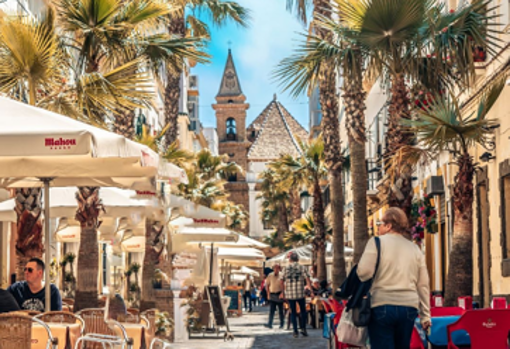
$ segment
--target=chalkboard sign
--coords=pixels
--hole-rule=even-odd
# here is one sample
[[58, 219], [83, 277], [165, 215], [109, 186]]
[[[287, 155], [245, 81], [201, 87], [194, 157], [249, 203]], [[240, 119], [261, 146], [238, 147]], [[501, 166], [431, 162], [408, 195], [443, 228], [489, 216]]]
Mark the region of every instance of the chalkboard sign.
[[221, 298], [222, 294], [220, 290], [219, 286], [206, 286], [209, 302], [211, 307], [215, 322], [215, 326], [227, 326], [225, 315], [222, 307]]
[[242, 303], [241, 296], [239, 288], [235, 286], [227, 287], [224, 291], [224, 295], [231, 297], [229, 306], [227, 310], [229, 312], [236, 312], [240, 315], [242, 312]]

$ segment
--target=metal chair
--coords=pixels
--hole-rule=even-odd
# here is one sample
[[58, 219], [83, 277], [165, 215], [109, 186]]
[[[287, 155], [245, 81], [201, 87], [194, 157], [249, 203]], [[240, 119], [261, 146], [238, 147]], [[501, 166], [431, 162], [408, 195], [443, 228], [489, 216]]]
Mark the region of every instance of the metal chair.
[[49, 327], [45, 323], [38, 319], [26, 315], [11, 313], [6, 314], [0, 314], [0, 349], [9, 349], [13, 348], [20, 349], [31, 349], [32, 339], [32, 324], [36, 323], [42, 326], [46, 330], [48, 337], [48, 341], [47, 348], [58, 349], [58, 338], [54, 338]]
[[52, 323], [70, 324], [74, 324], [79, 323], [81, 329], [79, 334], [83, 335], [85, 331], [85, 323], [83, 319], [79, 316], [68, 312], [62, 311], [51, 311], [49, 312], [43, 313], [35, 316], [35, 318], [47, 323], [47, 322]]
[[158, 338], [154, 338], [151, 342], [149, 349], [171, 349], [171, 343], [168, 342], [164, 340]]
[[[84, 320], [86, 330], [85, 335], [78, 339], [75, 348], [79, 348], [79, 344], [82, 342], [89, 343], [86, 347], [95, 349], [100, 348], [106, 348], [107, 344], [111, 349], [115, 346], [121, 346], [121, 348], [133, 349], [133, 339], [128, 337], [125, 329], [118, 321], [105, 319], [105, 310], [101, 308], [94, 308], [92, 309], [83, 309], [76, 314]], [[120, 332], [121, 336], [116, 334]], [[118, 329], [117, 333], [114, 328]]]
[[158, 309], [154, 308], [143, 311], [142, 314], [141, 312], [140, 318], [147, 323], [147, 328], [149, 331], [150, 336], [154, 338], [155, 337], [156, 325], [156, 316], [159, 311]]

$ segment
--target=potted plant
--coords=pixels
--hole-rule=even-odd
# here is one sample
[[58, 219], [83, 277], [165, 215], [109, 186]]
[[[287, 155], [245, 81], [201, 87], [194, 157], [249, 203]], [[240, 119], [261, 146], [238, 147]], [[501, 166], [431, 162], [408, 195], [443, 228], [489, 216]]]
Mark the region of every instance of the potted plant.
[[155, 333], [156, 337], [163, 339], [169, 336], [172, 329], [174, 325], [174, 321], [173, 320], [170, 316], [168, 312], [159, 312], [159, 310], [156, 314], [155, 325]]
[[162, 284], [163, 280], [165, 277], [164, 273], [159, 269], [155, 269], [154, 273], [153, 284], [153, 288], [156, 289], [162, 289]]

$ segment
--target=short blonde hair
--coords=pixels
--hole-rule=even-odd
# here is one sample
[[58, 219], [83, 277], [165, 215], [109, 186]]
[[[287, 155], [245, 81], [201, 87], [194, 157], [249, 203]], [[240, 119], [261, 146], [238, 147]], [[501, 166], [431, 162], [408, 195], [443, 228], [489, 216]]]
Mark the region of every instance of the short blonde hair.
[[409, 225], [407, 217], [405, 213], [402, 209], [395, 207], [390, 207], [384, 214], [382, 221], [386, 224], [392, 224], [392, 231], [403, 234], [407, 233], [407, 230]]

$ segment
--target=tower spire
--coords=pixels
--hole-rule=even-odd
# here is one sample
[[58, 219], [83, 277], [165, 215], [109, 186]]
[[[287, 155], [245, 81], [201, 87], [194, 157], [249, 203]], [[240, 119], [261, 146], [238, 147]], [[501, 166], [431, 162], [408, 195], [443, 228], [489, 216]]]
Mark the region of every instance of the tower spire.
[[231, 50], [229, 47], [228, 51], [228, 55], [226, 64], [221, 82], [220, 88], [218, 93], [216, 97], [235, 97], [243, 95], [241, 88], [238, 77], [233, 60]]

